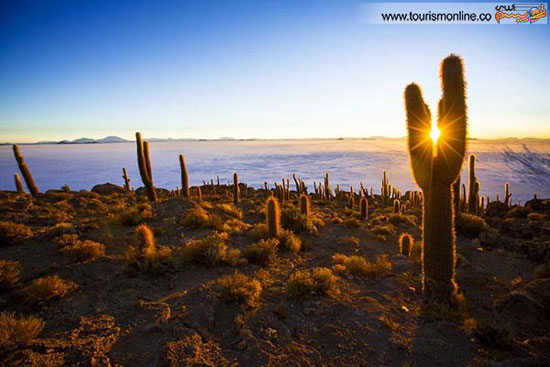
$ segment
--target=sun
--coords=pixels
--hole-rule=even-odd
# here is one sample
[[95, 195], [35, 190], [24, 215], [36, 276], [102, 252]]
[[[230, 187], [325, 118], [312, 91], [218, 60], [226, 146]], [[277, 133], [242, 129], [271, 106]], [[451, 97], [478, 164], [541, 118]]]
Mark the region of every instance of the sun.
[[437, 141], [440, 136], [441, 132], [440, 131], [436, 125], [434, 125], [433, 124], [432, 129], [430, 132], [430, 136], [432, 140], [434, 145], [437, 144]]

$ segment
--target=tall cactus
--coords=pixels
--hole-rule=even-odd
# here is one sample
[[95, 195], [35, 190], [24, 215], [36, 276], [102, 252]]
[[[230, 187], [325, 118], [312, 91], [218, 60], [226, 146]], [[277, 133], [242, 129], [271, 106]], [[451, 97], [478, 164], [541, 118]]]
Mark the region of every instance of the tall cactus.
[[157, 201], [157, 195], [156, 190], [154, 186], [152, 174], [152, 170], [149, 151], [149, 146], [148, 142], [142, 142], [141, 133], [136, 131], [137, 156], [140, 175], [143, 183], [146, 188], [149, 201]]
[[130, 183], [130, 179], [127, 173], [127, 171], [125, 167], [123, 167], [123, 176], [122, 176], [124, 180], [124, 186], [127, 191], [130, 191], [131, 189]]
[[19, 174], [15, 173], [14, 175], [14, 179], [17, 192], [18, 193], [25, 193]]
[[454, 222], [451, 186], [460, 172], [466, 148], [467, 121], [464, 79], [462, 61], [457, 55], [450, 55], [442, 61], [440, 74], [443, 94], [439, 103], [437, 125], [440, 132], [439, 139], [434, 142], [429, 138], [432, 127], [432, 120], [430, 110], [424, 101], [419, 86], [413, 83], [405, 88], [405, 99], [407, 114], [408, 146], [414, 179], [422, 190], [424, 198], [423, 207], [423, 286], [425, 296], [429, 299], [446, 302], [450, 302], [452, 295], [456, 290], [455, 275], [455, 266], [456, 256], [455, 251]]
[[383, 176], [381, 188], [382, 203], [387, 204], [389, 200], [391, 191], [391, 185], [389, 184], [389, 180], [388, 180], [386, 171], [383, 172]]
[[368, 218], [369, 212], [368, 200], [364, 197], [363, 196], [360, 200], [359, 207], [360, 205], [360, 219], [362, 220], [366, 220], [364, 219]]
[[18, 166], [22, 174], [28, 189], [31, 194], [36, 194], [40, 192], [36, 185], [30, 170], [27, 165], [23, 156], [20, 151], [19, 147], [15, 144], [12, 146], [15, 158], [18, 164]]
[[504, 202], [506, 206], [511, 206], [512, 204], [512, 194], [509, 189], [509, 184], [507, 183], [505, 183], [505, 187]]
[[311, 209], [309, 196], [303, 193], [300, 197], [300, 209], [301, 215], [305, 216], [306, 219], [309, 220]]
[[183, 197], [187, 198], [190, 196], [189, 187], [189, 180], [188, 173], [184, 157], [184, 155], [180, 153], [179, 158], [181, 174], [181, 193]]
[[280, 220], [281, 213], [278, 201], [274, 197], [270, 197], [267, 202], [267, 213], [266, 217], [267, 227], [267, 231], [270, 238], [275, 238], [279, 237], [281, 231]]
[[477, 211], [479, 200], [479, 194], [476, 189], [476, 185], [478, 181], [475, 172], [476, 155], [472, 154], [469, 157], [469, 166], [468, 164], [469, 172], [469, 183], [468, 206], [468, 213], [477, 213]]
[[233, 180], [234, 182], [233, 187], [233, 199], [234, 205], [238, 205], [240, 201], [240, 194], [239, 185], [238, 174], [235, 172], [233, 175]]

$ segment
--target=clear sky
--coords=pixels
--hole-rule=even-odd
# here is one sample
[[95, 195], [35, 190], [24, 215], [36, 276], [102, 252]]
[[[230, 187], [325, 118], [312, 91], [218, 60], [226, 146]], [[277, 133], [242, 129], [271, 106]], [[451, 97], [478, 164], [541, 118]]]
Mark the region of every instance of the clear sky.
[[358, 1], [159, 1], [11, 0], [0, 2], [0, 141], [25, 142], [116, 135], [130, 139], [138, 129], [147, 137], [202, 138], [272, 138], [404, 136], [406, 132], [402, 96], [405, 86], [413, 80], [421, 84], [428, 102], [434, 110], [439, 97], [438, 63], [451, 51], [464, 57], [468, 87], [470, 136], [484, 138], [509, 137], [550, 137], [550, 25], [501, 26], [476, 25], [367, 25], [359, 21]]

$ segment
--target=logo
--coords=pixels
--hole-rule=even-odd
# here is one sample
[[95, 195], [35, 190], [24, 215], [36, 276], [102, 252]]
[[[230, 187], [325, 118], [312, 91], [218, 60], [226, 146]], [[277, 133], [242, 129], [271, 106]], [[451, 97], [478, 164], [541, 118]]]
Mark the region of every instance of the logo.
[[538, 4], [514, 4], [510, 5], [499, 5], [495, 7], [496, 12], [495, 17], [496, 21], [500, 24], [501, 19], [509, 18], [515, 20], [516, 23], [534, 23], [541, 19], [546, 17], [547, 12], [544, 4], [536, 5]]

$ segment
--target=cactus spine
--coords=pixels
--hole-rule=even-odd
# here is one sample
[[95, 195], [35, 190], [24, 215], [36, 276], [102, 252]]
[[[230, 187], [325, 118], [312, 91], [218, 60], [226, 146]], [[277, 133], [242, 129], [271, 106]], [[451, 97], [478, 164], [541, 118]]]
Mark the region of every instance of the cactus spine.
[[303, 193], [300, 197], [300, 211], [302, 215], [306, 217], [307, 220], [309, 220], [311, 209], [310, 204], [310, 200], [308, 195], [304, 194]]
[[460, 172], [466, 148], [466, 137], [467, 123], [465, 93], [465, 85], [461, 58], [451, 54], [441, 64], [441, 81], [443, 92], [438, 108], [438, 119], [437, 124], [441, 134], [437, 142], [433, 143], [429, 137], [432, 126], [431, 114], [423, 99], [420, 88], [414, 83], [405, 88], [405, 98], [407, 114], [408, 146], [414, 179], [423, 192], [423, 288], [426, 298], [450, 303], [452, 295], [456, 290], [455, 275], [455, 266], [456, 256], [455, 252], [454, 223], [451, 186]]
[[35, 194], [40, 192], [36, 185], [30, 170], [27, 165], [23, 156], [20, 151], [19, 147], [15, 144], [12, 146], [15, 158], [18, 164], [18, 166], [22, 174], [28, 189], [31, 194]]
[[148, 142], [142, 142], [141, 133], [137, 131], [136, 135], [137, 153], [138, 165], [141, 178], [143, 183], [146, 188], [149, 201], [157, 201], [157, 194], [154, 185], [153, 181], [149, 150], [149, 146]]
[[130, 179], [128, 175], [125, 167], [123, 167], [123, 176], [122, 176], [124, 180], [124, 186], [127, 191], [131, 191], [130, 180]]
[[179, 157], [180, 166], [181, 174], [181, 193], [183, 197], [187, 198], [190, 196], [189, 189], [189, 182], [188, 173], [185, 160], [183, 154], [180, 154]]
[[234, 205], [238, 205], [240, 200], [239, 182], [238, 178], [238, 174], [235, 172], [233, 175], [233, 182], [234, 180], [233, 187], [233, 199]]
[[275, 238], [279, 237], [281, 229], [280, 228], [280, 216], [281, 214], [278, 201], [274, 197], [270, 197], [267, 202], [267, 215], [266, 217], [268, 234], [270, 238]]
[[21, 180], [19, 174], [15, 173], [14, 175], [14, 179], [17, 192], [18, 193], [25, 193]]
[[369, 209], [368, 200], [364, 197], [363, 196], [360, 200], [359, 207], [360, 205], [360, 219], [362, 220], [366, 220], [364, 219], [368, 218], [369, 213]]
[[457, 214], [461, 212], [461, 206], [460, 187], [460, 183], [461, 179], [459, 174], [458, 176], [452, 187], [453, 195], [453, 207], [455, 216], [455, 218]]

